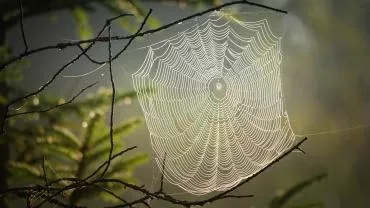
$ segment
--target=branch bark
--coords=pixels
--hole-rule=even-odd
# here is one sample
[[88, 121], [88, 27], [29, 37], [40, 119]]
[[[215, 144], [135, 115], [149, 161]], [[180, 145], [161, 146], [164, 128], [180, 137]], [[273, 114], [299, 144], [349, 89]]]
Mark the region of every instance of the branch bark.
[[[48, 202], [62, 206], [65, 204], [58, 204], [55, 198], [68, 190], [75, 190], [90, 186], [97, 186], [103, 183], [116, 183], [143, 195], [132, 202], [120, 199], [124, 203], [115, 207], [130, 207], [136, 204], [142, 204], [150, 208], [150, 204], [146, 200], [156, 199], [166, 201], [173, 204], [185, 207], [200, 206], [227, 198], [245, 198], [252, 197], [252, 195], [231, 195], [232, 192], [253, 179], [291, 153], [293, 150], [300, 149], [299, 147], [307, 138], [303, 139], [291, 148], [282, 154], [269, 164], [262, 169], [240, 183], [236, 186], [230, 189], [203, 200], [189, 201], [178, 199], [166, 193], [163, 185], [164, 179], [162, 174], [159, 191], [152, 192], [143, 187], [113, 178], [103, 178], [109, 168], [111, 161], [128, 151], [135, 149], [136, 147], [129, 148], [117, 154], [113, 155], [114, 140], [113, 139], [113, 125], [115, 94], [115, 86], [113, 76], [112, 62], [120, 56], [129, 46], [136, 37], [152, 34], [169, 28], [177, 24], [232, 5], [245, 4], [262, 8], [281, 13], [288, 13], [285, 11], [264, 5], [244, 0], [229, 2], [177, 20], [156, 29], [149, 30], [142, 32], [144, 26], [152, 11], [150, 10], [135, 34], [124, 36], [111, 36], [111, 22], [116, 19], [127, 15], [128, 14], [121, 15], [108, 20], [102, 29], [95, 38], [87, 40], [79, 41], [66, 42], [30, 50], [29, 51], [26, 37], [23, 26], [23, 14], [25, 17], [28, 13], [23, 13], [23, 8], [20, 6], [20, 17], [23, 41], [25, 45], [25, 51], [7, 62], [0, 65], [0, 72], [6, 69], [8, 66], [16, 61], [35, 53], [48, 50], [57, 49], [63, 49], [67, 47], [78, 47], [82, 50], [78, 55], [60, 68], [57, 71], [53, 76], [38, 89], [30, 93], [9, 102], [1, 108], [2, 118], [2, 126], [4, 126], [6, 119], [16, 115], [7, 115], [8, 107], [14, 104], [38, 94], [44, 90], [55, 81], [56, 78], [66, 69], [83, 56], [86, 56], [91, 62], [101, 64], [109, 63], [110, 80], [112, 91], [110, 122], [110, 147], [109, 158], [86, 177], [82, 179], [82, 174], [74, 178], [63, 178], [53, 181], [48, 181], [45, 179], [46, 185], [38, 185], [30, 187], [22, 187], [10, 189], [1, 189], [0, 194], [2, 196], [6, 194], [11, 193], [28, 197], [31, 193], [36, 192], [40, 193], [46, 190], [48, 194], [42, 194], [43, 201], [34, 207], [40, 207]], [[96, 42], [108, 42], [108, 60], [103, 62], [96, 62], [85, 53], [93, 47]], [[111, 45], [113, 40], [128, 40], [124, 48], [114, 55], [112, 55]], [[66, 181], [70, 184], [60, 188], [56, 186], [56, 182]], [[108, 36], [103, 38], [102, 34], [108, 27]], [[60, 106], [59, 105], [39, 112], [46, 112]], [[107, 190], [113, 197], [119, 197], [116, 194]], [[89, 44], [86, 48], [82, 48], [82, 44]], [[163, 173], [165, 169], [165, 161], [163, 161]], [[33, 113], [35, 112], [27, 112], [21, 114]], [[82, 0], [78, 2], [88, 2]], [[75, 97], [70, 100], [72, 102]], [[102, 175], [98, 176], [102, 171]]]
[[[271, 7], [265, 5], [244, 0], [240, 0], [238, 1], [234, 1], [226, 3], [216, 7], [211, 8], [195, 14], [182, 18], [170, 23], [155, 29], [145, 31], [134, 35], [124, 36], [101, 37], [97, 37], [92, 39], [77, 41], [58, 43], [54, 45], [51, 45], [34, 49], [18, 55], [18, 56], [11, 59], [7, 62], [1, 65], [0, 66], [0, 72], [4, 70], [7, 66], [16, 61], [35, 53], [48, 50], [61, 50], [69, 47], [81, 45], [88, 43], [102, 42], [106, 42], [114, 40], [123, 40], [130, 39], [134, 36], [138, 37], [158, 32], [164, 30], [173, 26], [177, 24], [203, 15], [211, 12], [219, 10], [223, 8], [228, 7], [233, 5], [244, 4], [253, 6], [269, 10], [284, 14], [287, 14], [287, 11]], [[113, 57], [113, 60], [117, 58]]]

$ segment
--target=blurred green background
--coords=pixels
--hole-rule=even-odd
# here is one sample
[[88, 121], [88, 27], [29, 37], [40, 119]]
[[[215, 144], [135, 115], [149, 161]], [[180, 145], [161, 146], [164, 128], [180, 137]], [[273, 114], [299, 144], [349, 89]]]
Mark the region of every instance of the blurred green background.
[[[370, 80], [370, 48], [370, 27], [367, 21], [370, 17], [370, 2], [366, 0], [353, 1], [339, 0], [266, 0], [257, 2], [289, 11], [289, 15], [279, 16], [283, 33], [283, 62], [281, 69], [285, 103], [290, 119], [291, 124], [296, 134], [305, 135], [357, 126], [370, 123]], [[350, 207], [370, 207], [370, 142], [369, 138], [370, 128], [360, 128], [349, 131], [308, 136], [308, 141], [302, 146], [307, 154], [293, 153], [281, 162], [238, 190], [238, 194], [255, 194], [254, 199], [224, 200], [206, 207], [267, 207], [272, 198], [286, 188], [321, 172], [327, 172], [329, 177], [295, 196], [286, 207], [297, 207], [301, 205], [313, 203], [317, 205], [311, 207], [345, 208]], [[62, 9], [25, 18], [25, 29], [31, 48], [88, 37], [97, 32], [108, 18], [114, 16], [114, 11], [96, 2], [89, 5], [93, 8], [86, 17], [77, 10]], [[23, 81], [17, 84], [30, 91], [38, 88], [43, 83], [61, 66], [79, 51], [75, 47], [58, 52], [52, 51], [36, 54], [29, 57], [29, 66], [23, 70]], [[225, 1], [213, 1], [196, 3], [201, 1], [153, 1], [141, 1], [142, 7], [154, 9], [153, 15], [156, 19], [151, 22], [153, 27], [159, 24], [164, 24]], [[144, 124], [140, 128], [124, 140], [127, 146], [138, 145], [140, 152], [149, 154], [149, 162], [137, 168], [134, 176], [141, 183], [150, 187], [160, 176], [153, 160], [150, 144], [149, 133]], [[96, 80], [100, 80], [99, 85], [89, 91], [92, 97], [100, 86], [109, 86], [107, 66], [97, 72], [81, 78], [60, 78], [44, 93], [63, 98], [71, 97], [77, 90]], [[126, 64], [125, 55], [114, 64], [115, 76], [118, 92], [132, 88], [131, 75], [134, 66]], [[19, 25], [15, 23], [7, 31], [7, 42], [14, 54], [22, 53], [23, 49]], [[137, 101], [133, 100], [131, 104], [117, 107], [117, 120], [122, 120], [132, 116], [143, 116]], [[89, 61], [79, 61], [63, 73], [63, 75], [83, 74], [95, 68]], [[120, 22], [113, 27], [114, 34], [127, 34], [137, 22]], [[90, 53], [94, 57], [103, 58], [107, 56], [106, 44], [98, 44]], [[181, 193], [177, 196], [195, 200], [197, 197], [185, 194], [176, 187], [166, 184], [166, 190], [170, 193]], [[161, 202], [153, 202], [153, 207], [174, 207], [173, 205]], [[122, 43], [114, 42], [114, 51], [122, 47]], [[128, 200], [136, 194], [127, 193]]]

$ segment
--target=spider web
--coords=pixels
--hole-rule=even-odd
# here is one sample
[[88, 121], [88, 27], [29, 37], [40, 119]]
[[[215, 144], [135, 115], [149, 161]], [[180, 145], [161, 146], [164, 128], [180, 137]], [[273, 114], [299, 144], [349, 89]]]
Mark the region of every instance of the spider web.
[[[167, 39], [149, 46], [146, 58], [139, 69], [132, 76], [135, 90], [144, 113], [157, 163], [160, 170], [165, 157], [165, 168], [164, 175], [168, 181], [193, 194], [201, 195], [214, 191], [223, 191], [234, 187], [242, 180], [249, 177], [266, 166], [293, 144], [295, 136], [290, 126], [288, 116], [284, 109], [281, 85], [280, 66], [282, 58], [280, 46], [281, 39], [273, 35], [266, 19], [252, 22], [243, 22], [222, 12], [214, 12], [204, 22]], [[142, 89], [152, 88], [154, 93], [148, 94]]]

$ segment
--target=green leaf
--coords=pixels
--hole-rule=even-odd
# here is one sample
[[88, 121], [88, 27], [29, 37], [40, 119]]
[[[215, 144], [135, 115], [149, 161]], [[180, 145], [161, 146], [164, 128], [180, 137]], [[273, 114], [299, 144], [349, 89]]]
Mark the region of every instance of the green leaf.
[[87, 12], [82, 8], [77, 6], [72, 9], [72, 16], [73, 16], [76, 23], [76, 30], [78, 35], [81, 40], [84, 40], [92, 38], [93, 34], [91, 27], [91, 26], [89, 23], [88, 16]]
[[79, 161], [80, 160], [82, 156], [81, 153], [73, 149], [70, 149], [64, 146], [57, 145], [51, 144], [43, 144], [43, 148], [42, 149], [44, 154], [46, 155], [55, 156], [56, 158], [60, 158], [61, 156], [67, 159], [75, 161]]
[[72, 132], [68, 129], [64, 127], [56, 125], [54, 125], [53, 128], [54, 131], [57, 135], [62, 137], [61, 140], [64, 144], [65, 141], [66, 143], [72, 145], [73, 148], [77, 148], [81, 147], [81, 143], [78, 137]]
[[284, 206], [288, 201], [296, 195], [310, 186], [314, 183], [319, 181], [327, 177], [327, 175], [326, 173], [322, 173], [318, 175], [300, 182], [294, 185], [288, 189], [283, 192], [283, 193], [276, 196], [271, 200], [270, 204], [270, 208], [280, 208]]
[[28, 164], [22, 162], [10, 161], [8, 164], [9, 170], [14, 174], [12, 175], [16, 175], [19, 177], [26, 177], [22, 179], [28, 178], [35, 179], [39, 179], [42, 175], [39, 169], [35, 167]]

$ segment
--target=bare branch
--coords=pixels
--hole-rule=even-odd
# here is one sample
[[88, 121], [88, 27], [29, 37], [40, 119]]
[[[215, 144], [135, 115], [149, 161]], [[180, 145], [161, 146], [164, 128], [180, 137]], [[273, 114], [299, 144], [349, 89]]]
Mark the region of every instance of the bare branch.
[[111, 102], [110, 121], [110, 127], [109, 131], [110, 139], [110, 149], [109, 153], [108, 162], [101, 176], [102, 177], [104, 177], [105, 174], [109, 168], [110, 165], [113, 152], [114, 144], [114, 137], [113, 133], [114, 123], [113, 118], [114, 120], [114, 111], [115, 97], [116, 91], [115, 86], [112, 69], [112, 55], [111, 44], [112, 46], [111, 39], [111, 21], [107, 21], [108, 25], [109, 23], [108, 30], [108, 36], [109, 38], [108, 47], [109, 61], [108, 59], [109, 66], [109, 70], [111, 87], [112, 91]]
[[[53, 45], [42, 47], [36, 49], [30, 50], [15, 57], [0, 65], [0, 72], [4, 70], [9, 65], [23, 58], [35, 53], [48, 50], [61, 50], [71, 46], [82, 45], [87, 43], [100, 42], [107, 42], [110, 40], [119, 40], [130, 39], [135, 35], [131, 35], [127, 36], [114, 36], [109, 39], [108, 37], [97, 37], [92, 39], [76, 41], [60, 43]], [[240, 0], [238, 1], [234, 1], [223, 4], [203, 11], [184, 18], [180, 19], [168, 24], [162, 26], [158, 28], [149, 30], [139, 33], [134, 36], [143, 36], [149, 34], [155, 33], [173, 26], [179, 23], [179, 22], [183, 22], [203, 15], [211, 12], [216, 11], [229, 6], [240, 4], [245, 4], [261, 8], [266, 9], [280, 13], [287, 14], [287, 11], [271, 7], [265, 5], [244, 0]]]
[[[49, 200], [59, 195], [65, 191], [77, 188], [81, 188], [86, 186], [93, 185], [98, 182], [92, 182], [88, 183], [87, 181], [91, 178], [95, 176], [101, 169], [107, 165], [108, 161], [106, 161], [101, 165], [90, 175], [84, 179], [73, 178], [69, 178], [61, 180], [57, 180], [60, 181], [66, 180], [71, 181], [77, 181], [77, 182], [70, 185], [65, 186], [64, 188], [60, 189], [55, 193], [49, 196], [43, 201], [41, 202], [36, 206], [34, 207], [36, 208], [40, 207]], [[111, 160], [112, 160], [125, 153], [136, 148], [136, 146], [130, 148], [128, 148], [113, 156]], [[48, 183], [51, 184], [52, 184], [56, 182], [54, 181], [52, 182]]]
[[210, 199], [211, 201], [223, 196], [233, 191], [241, 186], [246, 183], [250, 181], [259, 175], [272, 166], [288, 155], [293, 151], [299, 147], [303, 143], [307, 140], [307, 137], [300, 141], [295, 145], [287, 151], [282, 154], [266, 166], [259, 171], [254, 174], [250, 177], [240, 183], [236, 186], [230, 189], [215, 196]]
[[295, 149], [304, 154], [306, 154], [306, 152], [300, 148], [298, 147]]
[[140, 202], [146, 206], [146, 207], [151, 208], [150, 204], [144, 201]]
[[[280, 155], [270, 163], [260, 170], [234, 187], [230, 189], [203, 200], [190, 201], [179, 199], [165, 193], [164, 186], [166, 155], [163, 160], [162, 169], [162, 174], [160, 180], [160, 186], [158, 191], [151, 191], [144, 187], [114, 178], [103, 178], [110, 167], [112, 161], [127, 152], [136, 148], [136, 146], [128, 148], [116, 154], [113, 154], [114, 142], [113, 126], [114, 108], [116, 90], [114, 80], [112, 62], [125, 52], [136, 37], [152, 34], [169, 28], [177, 24], [232, 5], [245, 4], [271, 10], [280, 13], [288, 13], [285, 11], [244, 0], [229, 2], [174, 21], [173, 22], [151, 30], [142, 31], [152, 11], [151, 8], [148, 12], [137, 31], [133, 34], [126, 36], [112, 36], [111, 31], [111, 25], [113, 21], [126, 16], [130, 16], [130, 14], [124, 14], [108, 19], [97, 36], [93, 39], [61, 43], [32, 50], [28, 50], [27, 42], [24, 30], [23, 19], [23, 10], [21, 0], [19, 0], [22, 36], [25, 47], [25, 52], [12, 59], [0, 66], [0, 72], [9, 65], [22, 58], [38, 52], [54, 49], [62, 49], [73, 46], [78, 48], [82, 51], [74, 58], [57, 70], [55, 74], [37, 90], [26, 95], [13, 100], [8, 103], [5, 109], [5, 114], [4, 121], [9, 118], [22, 115], [34, 113], [44, 113], [71, 103], [81, 94], [86, 90], [97, 83], [92, 84], [84, 88], [67, 102], [42, 110], [11, 114], [7, 115], [8, 107], [30, 97], [38, 94], [52, 84], [61, 73], [79, 59], [84, 56], [91, 62], [97, 64], [109, 64], [110, 81], [112, 92], [110, 110], [109, 136], [110, 146], [108, 159], [95, 169], [91, 174], [84, 178], [59, 178], [52, 181], [48, 181], [45, 167], [45, 158], [43, 161], [42, 167], [44, 174], [45, 185], [32, 186], [15, 188], [9, 189], [0, 193], [1, 197], [6, 194], [17, 194], [24, 198], [28, 197], [33, 193], [41, 194], [42, 200], [39, 204], [31, 207], [40, 207], [46, 203], [51, 203], [60, 207], [71, 207], [55, 199], [66, 191], [80, 189], [93, 186], [98, 188], [118, 199], [123, 203], [114, 207], [132, 207], [135, 205], [143, 205], [147, 207], [151, 207], [148, 201], [154, 199], [165, 201], [172, 204], [185, 207], [200, 206], [220, 200], [228, 198], [232, 198], [236, 199], [253, 197], [253, 195], [234, 195], [230, 193], [247, 183], [275, 164], [295, 150], [303, 151], [299, 146], [308, 139], [305, 138]], [[100, 185], [112, 184], [111, 183], [119, 184], [126, 188], [142, 195], [139, 198], [130, 202], [124, 199], [112, 191]], [[98, 61], [89, 56], [87, 53], [97, 42], [108, 42], [108, 60]], [[128, 40], [124, 47], [114, 55], [112, 53], [112, 40]], [[104, 38], [102, 35], [107, 28], [108, 36]], [[58, 186], [60, 182], [66, 182], [63, 187]], [[83, 44], [89, 44], [84, 49]]]
[[140, 204], [144, 203], [149, 204], [145, 201], [150, 200], [153, 198], [147, 195], [146, 195], [143, 197], [128, 203], [121, 205], [114, 206], [108, 207], [107, 208], [125, 207], [130, 207], [134, 205], [139, 204]]
[[310, 186], [314, 183], [318, 182], [327, 177], [329, 175], [326, 173], [321, 173], [317, 175], [316, 175], [313, 177], [311, 177], [300, 182], [299, 182], [286, 190], [284, 192], [282, 195], [278, 195], [273, 198], [270, 203], [270, 208], [279, 208], [284, 207], [284, 206], [293, 196], [302, 191], [309, 186]]
[[[106, 161], [98, 167], [91, 175], [87, 176], [84, 180], [87, 180], [93, 177], [103, 168], [107, 166], [108, 162], [109, 161]], [[114, 155], [110, 158], [111, 161], [127, 152], [133, 150], [137, 148], [137, 146], [133, 146], [133, 147], [128, 148]]]
[[[2, 125], [0, 131], [1, 134], [4, 133], [4, 128], [6, 121], [8, 110], [10, 106], [21, 101], [38, 94], [42, 92], [44, 90], [55, 81], [58, 76], [66, 69], [69, 67], [79, 59], [91, 49], [95, 44], [97, 40], [102, 34], [108, 26], [109, 25], [105, 24], [94, 40], [84, 49], [74, 58], [60, 68], [54, 75], [37, 90], [30, 93], [21, 97], [15, 99], [7, 103], [7, 105], [3, 108], [5, 108], [4, 113], [4, 117], [2, 117], [6, 120], [3, 120]], [[129, 14], [123, 14], [119, 17], [127, 16], [131, 15]]]
[[83, 92], [92, 87], [96, 85], [99, 82], [96, 82], [87, 86], [82, 89], [68, 101], [64, 103], [53, 106], [43, 110], [34, 111], [30, 111], [18, 113], [10, 114], [7, 115], [7, 118], [10, 118], [22, 115], [32, 114], [37, 113], [46, 113], [53, 110], [57, 108], [59, 108], [72, 103], [75, 99], [79, 97]]
[[164, 185], [164, 179], [165, 169], [165, 165], [167, 153], [166, 152], [162, 163], [162, 171], [160, 183], [160, 187], [158, 193], [163, 193], [164, 187], [163, 189]]
[[[93, 63], [100, 65], [108, 63], [116, 59], [119, 55], [117, 57], [117, 55], [115, 56], [116, 58], [111, 58], [107, 61], [97, 61], [92, 58], [86, 53], [85, 52], [84, 56]], [[114, 17], [107, 20], [106, 22], [106, 26], [110, 28], [111, 27], [111, 23], [116, 20], [127, 16], [134, 16], [131, 14], [121, 14], [119, 15]], [[83, 49], [81, 45], [79, 44], [77, 46], [82, 52], [83, 50]], [[111, 34], [109, 34], [108, 38], [108, 42], [112, 42], [111, 41]], [[126, 50], [125, 48], [123, 51]], [[112, 53], [110, 52], [109, 52], [110, 54]], [[110, 44], [112, 43], [108, 43]]]
[[[111, 109], [110, 114], [110, 150], [109, 155], [108, 162], [101, 176], [103, 178], [105, 174], [109, 168], [112, 157], [114, 145], [113, 130], [113, 125], [114, 111], [115, 97], [116, 91], [115, 86], [112, 69], [112, 64], [111, 37], [111, 22], [117, 19], [122, 16], [118, 16], [107, 21], [108, 27], [108, 34], [109, 40], [108, 44], [109, 60], [108, 59], [109, 65], [110, 79], [112, 91]], [[124, 47], [124, 48], [117, 53], [115, 57], [118, 57], [127, 49], [143, 28], [152, 12], [152, 9], [150, 9], [141, 24], [139, 28], [134, 35], [130, 39]]]
[[109, 189], [99, 186], [95, 184], [94, 185], [94, 186], [100, 189], [114, 197], [119, 200], [126, 204], [128, 203], [128, 201], [119, 196], [115, 193], [114, 192], [109, 190]]
[[250, 198], [254, 196], [255, 195], [225, 195], [221, 197], [220, 198], [220, 199], [231, 198], [238, 198], [236, 199], [245, 198]]
[[[89, 186], [94, 186], [98, 184], [111, 183], [115, 183], [120, 184], [127, 188], [143, 194], [144, 196], [134, 201], [130, 202], [124, 202], [124, 204], [113, 206], [111, 207], [128, 207], [132, 206], [136, 204], [142, 204], [146, 205], [148, 200], [153, 199], [162, 200], [173, 204], [182, 206], [187, 208], [193, 206], [203, 206], [206, 204], [211, 203], [227, 198], [248, 198], [253, 196], [251, 195], [234, 195], [228, 194], [241, 186], [250, 181], [260, 174], [265, 171], [272, 166], [288, 155], [308, 139], [304, 137], [304, 139], [300, 141], [278, 157], [268, 165], [264, 168], [239, 184], [233, 188], [230, 189], [207, 199], [195, 201], [190, 201], [177, 199], [167, 194], [158, 192], [151, 192], [143, 187], [132, 184], [121, 180], [115, 179], [98, 178], [89, 182], [88, 183], [88, 179], [92, 178], [98, 171], [106, 165], [107, 161], [100, 166], [98, 168], [92, 175], [84, 179], [72, 178], [59, 179], [58, 181], [64, 180], [68, 181], [72, 181], [73, 183], [62, 188], [57, 188], [50, 186], [50, 190], [56, 191], [56, 192], [47, 197], [39, 204], [35, 208], [43, 205], [44, 203], [53, 199], [60, 194], [65, 191], [77, 188], [81, 188]], [[41, 191], [48, 190], [44, 187], [39, 185], [38, 186], [28, 187], [23, 187], [10, 189], [3, 193], [0, 193], [0, 195], [7, 193], [13, 193], [29, 191]], [[129, 148], [121, 152], [126, 152], [135, 148]], [[56, 181], [52, 181], [54, 182], [49, 182], [49, 186], [57, 182]], [[113, 155], [112, 160], [120, 155], [118, 154], [114, 156]]]
[[24, 53], [27, 53], [28, 49], [28, 45], [24, 29], [23, 19], [24, 19], [23, 9], [22, 0], [18, 0], [20, 13], [20, 25], [22, 37], [25, 48]]
[[[53, 198], [54, 199], [49, 199], [48, 201], [49, 203], [59, 207], [68, 208], [85, 208], [81, 206], [69, 205], [62, 202]], [[40, 197], [44, 198], [48, 196], [43, 195]], [[33, 208], [32, 206], [29, 208]]]
[[107, 26], [105, 25], [96, 37], [95, 41], [93, 41], [80, 53], [74, 58], [61, 67], [52, 77], [37, 90], [26, 95], [13, 100], [8, 103], [8, 106], [10, 106], [21, 101], [26, 99], [30, 97], [38, 94], [48, 87], [51, 83], [52, 84], [59, 75], [60, 74], [66, 69], [69, 67], [84, 55], [90, 49], [91, 49], [96, 42], [96, 39], [99, 38], [106, 28]]
[[[262, 173], [288, 155], [308, 139], [304, 138], [270, 163], [265, 167], [250, 177], [240, 183], [236, 186], [226, 191], [220, 193], [212, 197], [202, 200], [196, 201], [192, 201], [180, 200], [166, 194], [158, 192], [153, 193], [147, 190], [132, 184], [114, 179], [100, 179], [96, 182], [108, 181], [122, 184], [124, 186], [134, 190], [140, 192], [145, 195], [145, 196], [135, 201], [130, 203], [131, 206], [134, 203], [141, 203], [141, 202], [151, 198], [158, 199], [165, 201], [185, 207], [198, 206], [203, 206], [206, 204], [214, 202], [222, 199], [229, 198], [248, 198], [253, 196], [251, 195], [244, 195], [240, 196], [236, 195], [228, 195], [233, 191], [243, 185], [250, 181]], [[112, 206], [112, 208], [123, 207], [128, 207], [124, 204], [122, 205]]]
[[[98, 167], [93, 173], [84, 179], [74, 178], [60, 178], [56, 180], [48, 182], [49, 187], [45, 187], [40, 185], [25, 187], [11, 188], [4, 191], [0, 192], [0, 197], [2, 197], [7, 194], [12, 193], [18, 195], [24, 195], [24, 193], [31, 192], [41, 192], [49, 190], [51, 193], [51, 191], [55, 191], [55, 193], [51, 194], [46, 197], [44, 197], [44, 200], [34, 208], [39, 207], [40, 207], [45, 203], [49, 201], [54, 199], [55, 197], [68, 190], [85, 187], [86, 186], [96, 186], [97, 181], [93, 182], [88, 182], [88, 180], [95, 176], [102, 168], [106, 166], [107, 162], [106, 160], [105, 162]], [[66, 181], [75, 182], [62, 188], [56, 188], [51, 186], [55, 184], [60, 182], [62, 181]], [[112, 161], [113, 160], [117, 158], [123, 154], [136, 148], [136, 146], [134, 146], [126, 149], [116, 154], [112, 157]]]
[[[86, 53], [83, 55], [90, 61], [95, 64], [100, 65], [104, 64], [107, 62], [105, 61], [98, 61], [92, 58]], [[77, 45], [77, 46], [81, 51], [82, 52], [84, 51], [83, 47], [81, 45]]]

